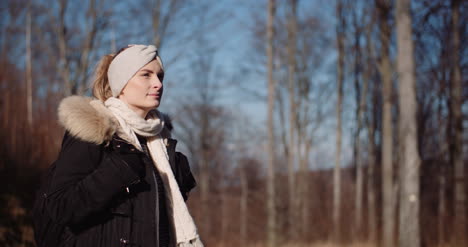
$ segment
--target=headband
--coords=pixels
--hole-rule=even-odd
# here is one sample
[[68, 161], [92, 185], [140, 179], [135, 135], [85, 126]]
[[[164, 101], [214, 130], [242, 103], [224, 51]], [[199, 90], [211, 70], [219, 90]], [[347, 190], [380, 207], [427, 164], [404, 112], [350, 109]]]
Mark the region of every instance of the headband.
[[110, 65], [107, 73], [111, 90], [114, 97], [117, 97], [130, 79], [144, 66], [154, 59], [157, 58], [162, 67], [162, 63], [158, 55], [157, 48], [152, 45], [129, 45], [129, 47], [124, 50], [116, 56], [115, 56]]

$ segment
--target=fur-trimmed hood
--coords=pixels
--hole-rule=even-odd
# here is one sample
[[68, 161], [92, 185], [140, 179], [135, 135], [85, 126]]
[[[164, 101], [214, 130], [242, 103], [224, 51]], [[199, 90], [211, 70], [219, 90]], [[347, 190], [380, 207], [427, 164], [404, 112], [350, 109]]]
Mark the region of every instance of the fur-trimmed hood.
[[[80, 96], [70, 96], [61, 101], [58, 108], [58, 118], [61, 125], [72, 135], [82, 140], [97, 144], [108, 143], [116, 132], [119, 125], [118, 121], [108, 109], [104, 105], [101, 101], [93, 98]], [[165, 138], [170, 138], [170, 133], [172, 129], [172, 124], [167, 114], [161, 114], [165, 123], [165, 126], [161, 134]]]

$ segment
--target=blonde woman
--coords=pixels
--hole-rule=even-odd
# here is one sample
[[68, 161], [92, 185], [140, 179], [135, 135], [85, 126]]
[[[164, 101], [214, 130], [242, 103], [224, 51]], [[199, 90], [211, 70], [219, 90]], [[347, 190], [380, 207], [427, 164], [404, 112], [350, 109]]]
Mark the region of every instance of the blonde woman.
[[[156, 48], [151, 45], [129, 45], [114, 55], [107, 55], [103, 57], [96, 70], [96, 78], [93, 85], [94, 99], [76, 96], [65, 98], [60, 104], [58, 111], [59, 120], [66, 131], [59, 156], [54, 165], [53, 175], [44, 197], [46, 210], [50, 217], [52, 226], [63, 226], [63, 230], [54, 234], [59, 246], [107, 246], [111, 247], [124, 246], [154, 247], [181, 246], [203, 246], [198, 234], [197, 229], [185, 203], [189, 192], [196, 184], [185, 156], [175, 151], [176, 141], [170, 137], [171, 126], [168, 117], [157, 110], [163, 95], [164, 68]], [[38, 231], [35, 236], [39, 243], [47, 242], [46, 230]]]

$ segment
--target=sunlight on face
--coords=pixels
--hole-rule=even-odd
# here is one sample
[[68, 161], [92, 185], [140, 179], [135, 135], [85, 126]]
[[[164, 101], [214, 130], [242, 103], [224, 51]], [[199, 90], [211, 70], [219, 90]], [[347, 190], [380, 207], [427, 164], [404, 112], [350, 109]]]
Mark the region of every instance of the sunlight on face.
[[164, 72], [161, 67], [159, 62], [155, 59], [140, 69], [128, 82], [119, 96], [119, 98], [126, 103], [134, 111], [140, 116], [144, 118], [149, 111], [159, 106], [163, 95], [163, 84]]

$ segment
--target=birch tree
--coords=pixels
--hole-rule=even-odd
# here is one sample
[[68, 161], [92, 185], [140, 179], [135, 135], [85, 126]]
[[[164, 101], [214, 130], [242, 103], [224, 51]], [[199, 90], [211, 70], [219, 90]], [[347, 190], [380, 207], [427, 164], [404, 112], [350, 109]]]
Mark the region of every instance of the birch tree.
[[400, 116], [399, 120], [400, 142], [402, 153], [402, 162], [400, 166], [400, 200], [399, 223], [399, 247], [417, 247], [421, 245], [420, 236], [419, 218], [420, 196], [419, 188], [420, 168], [420, 161], [418, 145], [416, 117], [417, 109], [415, 68], [413, 52], [412, 25], [412, 21], [410, 11], [411, 0], [397, 0], [396, 7], [397, 55], [397, 66], [399, 86], [399, 110]]

